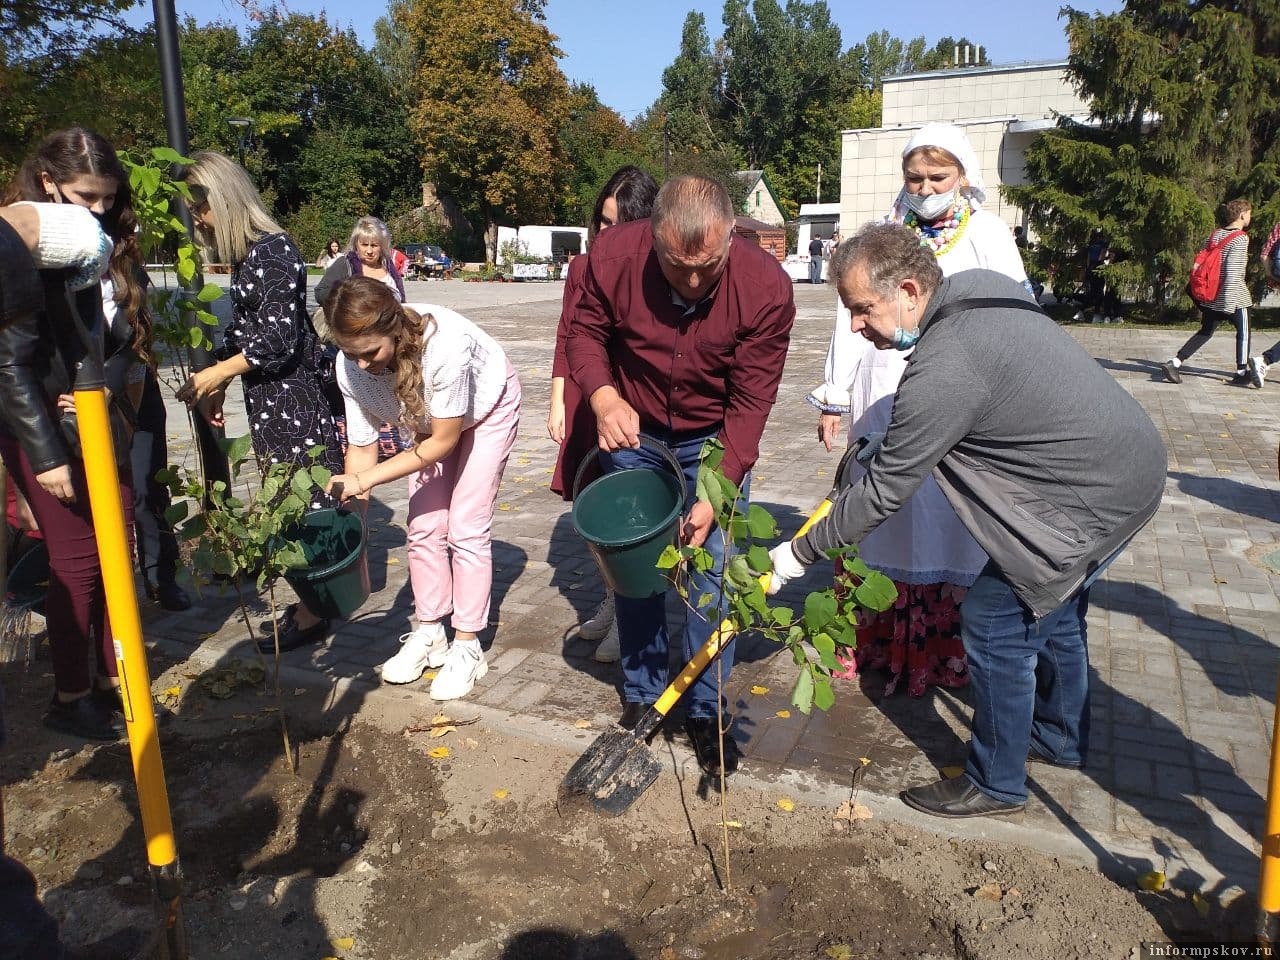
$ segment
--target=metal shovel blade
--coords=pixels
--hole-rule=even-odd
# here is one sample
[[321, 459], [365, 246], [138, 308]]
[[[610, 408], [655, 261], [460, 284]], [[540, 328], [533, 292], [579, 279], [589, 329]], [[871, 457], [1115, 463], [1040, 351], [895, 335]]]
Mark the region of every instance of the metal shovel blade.
[[627, 809], [659, 776], [661, 767], [644, 741], [631, 732], [613, 729], [601, 734], [566, 774], [559, 791], [562, 800], [587, 802], [606, 815], [617, 816]]

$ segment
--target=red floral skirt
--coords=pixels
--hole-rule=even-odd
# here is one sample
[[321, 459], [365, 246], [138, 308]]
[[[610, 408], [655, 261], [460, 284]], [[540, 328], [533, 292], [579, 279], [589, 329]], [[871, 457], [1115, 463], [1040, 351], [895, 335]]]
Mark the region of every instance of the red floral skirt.
[[960, 604], [968, 590], [948, 583], [910, 584], [894, 581], [899, 595], [893, 607], [880, 614], [866, 614], [857, 631], [857, 646], [852, 656], [836, 654], [844, 669], [832, 675], [844, 679], [852, 679], [861, 671], [886, 668], [889, 673], [884, 694], [893, 694], [905, 676], [908, 695], [921, 697], [929, 686], [962, 687], [969, 683], [969, 675], [960, 633]]

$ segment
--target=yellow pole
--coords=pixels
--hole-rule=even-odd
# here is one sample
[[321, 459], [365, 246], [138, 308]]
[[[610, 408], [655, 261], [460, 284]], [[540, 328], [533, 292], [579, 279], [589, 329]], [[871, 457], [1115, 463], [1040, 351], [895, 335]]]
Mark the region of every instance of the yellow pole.
[[122, 699], [148, 857], [157, 893], [166, 912], [166, 927], [170, 960], [185, 960], [187, 954], [182, 916], [180, 872], [151, 694], [151, 682], [145, 653], [105, 390], [101, 388], [75, 390], [76, 409], [101, 568], [120, 677]]
[[1280, 731], [1280, 681], [1278, 681], [1275, 720], [1271, 750], [1264, 833], [1262, 843], [1258, 899], [1259, 909], [1257, 936], [1260, 942], [1268, 944], [1273, 942], [1277, 916], [1280, 912], [1280, 739], [1276, 735], [1276, 731]]

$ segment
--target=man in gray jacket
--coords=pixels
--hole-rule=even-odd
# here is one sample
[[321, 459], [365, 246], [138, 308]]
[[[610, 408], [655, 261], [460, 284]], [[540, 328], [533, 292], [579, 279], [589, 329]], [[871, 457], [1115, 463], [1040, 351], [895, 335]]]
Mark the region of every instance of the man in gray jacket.
[[839, 248], [831, 267], [841, 298], [852, 314], [852, 327], [880, 349], [915, 349], [898, 388], [889, 428], [863, 479], [843, 492], [827, 517], [804, 536], [773, 549], [773, 592], [836, 547], [857, 543], [908, 500], [930, 471], [969, 531], [991, 558], [962, 604], [962, 635], [970, 668], [974, 713], [970, 752], [963, 776], [906, 791], [902, 799], [912, 807], [946, 818], [1018, 813], [1026, 803], [1025, 763], [1031, 760], [1078, 768], [1086, 758], [1088, 724], [1088, 659], [1085, 621], [1090, 584], [1157, 510], [1168, 464], [1163, 444], [1147, 413], [1084, 350], [1030, 301], [1021, 285], [991, 271], [974, 269], [944, 280], [933, 255], [903, 226], [881, 224], [866, 228]]

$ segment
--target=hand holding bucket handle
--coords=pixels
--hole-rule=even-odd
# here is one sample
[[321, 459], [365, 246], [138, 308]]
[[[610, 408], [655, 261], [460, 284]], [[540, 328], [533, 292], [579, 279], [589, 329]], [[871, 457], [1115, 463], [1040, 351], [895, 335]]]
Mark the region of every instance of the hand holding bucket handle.
[[[639, 446], [646, 447], [653, 450], [661, 455], [683, 486], [684, 482], [684, 472], [677, 459], [667, 446], [649, 435], [640, 432], [639, 439]], [[575, 502], [581, 489], [582, 479], [592, 463], [593, 457], [586, 456], [576, 471], [572, 489], [574, 498]]]
[[[560, 794], [563, 800], [584, 799], [600, 812], [610, 815], [622, 814], [657, 778], [661, 769], [646, 742], [684, 692], [719, 653], [733, 633], [733, 624], [725, 619], [667, 688], [653, 707], [648, 710], [632, 730], [608, 730], [601, 734], [574, 764], [561, 783]], [[857, 448], [851, 446], [840, 461], [831, 491], [795, 536], [801, 536], [828, 513], [843, 484], [846, 469]]]

